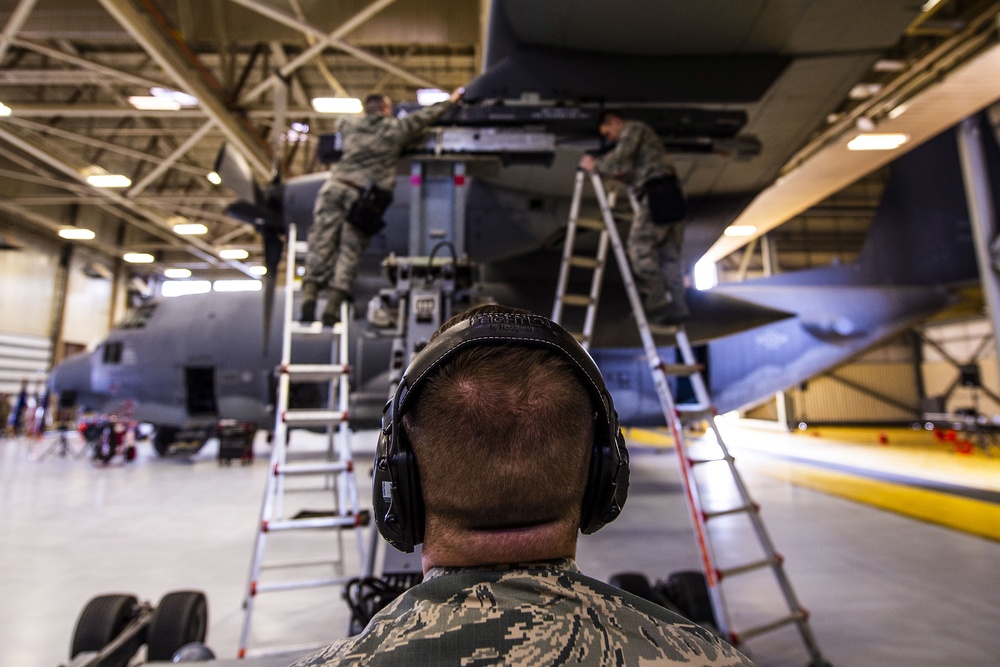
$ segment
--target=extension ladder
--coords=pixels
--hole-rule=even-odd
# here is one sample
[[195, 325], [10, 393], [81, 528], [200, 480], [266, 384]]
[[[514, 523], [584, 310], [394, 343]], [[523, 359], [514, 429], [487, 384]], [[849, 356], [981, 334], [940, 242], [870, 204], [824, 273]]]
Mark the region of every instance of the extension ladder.
[[[278, 386], [271, 457], [244, 604], [245, 613], [238, 652], [239, 659], [253, 655], [278, 655], [318, 648], [328, 642], [250, 649], [248, 645], [256, 598], [260, 593], [342, 585], [358, 574], [365, 559], [362, 529], [368, 522], [368, 512], [360, 512], [348, 420], [349, 393], [348, 334], [351, 311], [349, 302], [342, 303], [340, 323], [331, 328], [322, 326], [320, 322], [300, 323], [292, 316], [296, 258], [296, 227], [291, 225], [288, 232], [281, 360], [278, 370]], [[272, 533], [303, 531], [335, 531], [334, 556], [265, 563], [264, 556], [268, 538]], [[291, 477], [321, 480], [324, 506], [318, 510], [300, 510], [293, 515], [285, 509], [286, 483]], [[327, 436], [326, 451], [311, 451], [309, 461], [288, 463], [289, 430], [293, 428], [324, 428]], [[322, 409], [292, 409], [289, 404], [292, 382], [323, 383], [327, 384], [327, 407]], [[329, 363], [293, 363], [293, 345], [316, 348], [329, 342]], [[309, 568], [322, 570], [317, 577], [304, 579], [284, 577], [274, 581], [261, 581], [262, 570], [292, 570], [299, 572]], [[344, 530], [354, 530], [358, 549], [357, 565], [348, 575], [343, 538]]]
[[[592, 336], [608, 244], [613, 248], [663, 413], [673, 438], [680, 465], [682, 482], [718, 630], [737, 648], [751, 638], [794, 624], [809, 654], [811, 667], [827, 666], [809, 625], [807, 612], [799, 603], [783, 565], [783, 558], [776, 550], [760, 516], [759, 507], [752, 499], [717, 426], [715, 409], [683, 326], [656, 327], [656, 333], [672, 339], [680, 357], [678, 364], [664, 361], [658, 350], [630, 269], [628, 259], [614, 220], [612, 207], [599, 174], [588, 174], [601, 212], [601, 224], [580, 224], [579, 211], [587, 172], [579, 169], [576, 179], [552, 320], [559, 322], [567, 305], [586, 308], [583, 331], [573, 333], [587, 348]], [[787, 609], [778, 618], [736, 630], [721, 585], [735, 577], [770, 568]], [[733, 517], [745, 517], [761, 548], [762, 558], [750, 562], [721, 566], [712, 542], [712, 525], [730, 516], [726, 529], [731, 535]], [[715, 439], [710, 452], [694, 455], [684, 433], [684, 422], [707, 421]], [[577, 227], [600, 229], [596, 257], [574, 255]], [[727, 507], [706, 509], [702, 501], [717, 494], [717, 486], [723, 476], [733, 485], [736, 499]], [[572, 267], [593, 270], [590, 294], [566, 294]], [[689, 378], [695, 401], [676, 404], [668, 376]], [[714, 467], [710, 490], [709, 480], [695, 471]], [[639, 202], [629, 193], [633, 210]]]

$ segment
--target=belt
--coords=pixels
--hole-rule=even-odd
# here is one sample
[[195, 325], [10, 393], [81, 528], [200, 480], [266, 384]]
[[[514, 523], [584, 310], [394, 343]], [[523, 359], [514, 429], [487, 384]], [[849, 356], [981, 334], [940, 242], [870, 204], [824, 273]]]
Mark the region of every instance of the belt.
[[349, 186], [359, 191], [360, 192], [364, 190], [364, 186], [358, 184], [350, 180], [342, 178], [336, 178], [337, 181], [341, 183]]

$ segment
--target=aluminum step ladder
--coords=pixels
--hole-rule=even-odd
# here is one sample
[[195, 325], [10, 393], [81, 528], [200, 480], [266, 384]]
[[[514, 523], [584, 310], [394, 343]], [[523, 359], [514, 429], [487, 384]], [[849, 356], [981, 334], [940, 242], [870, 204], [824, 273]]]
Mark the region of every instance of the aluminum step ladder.
[[[740, 647], [749, 639], [792, 625], [796, 626], [810, 658], [810, 667], [826, 667], [830, 664], [822, 656], [808, 621], [809, 615], [799, 602], [783, 566], [783, 558], [777, 551], [766, 529], [757, 504], [753, 501], [718, 428], [715, 410], [697, 360], [682, 326], [651, 327], [646, 318], [621, 238], [616, 226], [610, 201], [599, 175], [578, 170], [576, 178], [559, 281], [552, 319], [558, 322], [566, 305], [579, 305], [587, 308], [583, 331], [575, 335], [588, 348], [592, 336], [608, 243], [614, 251], [663, 413], [673, 438], [680, 465], [682, 482], [718, 630], [735, 646]], [[738, 576], [771, 570], [784, 608], [775, 618], [736, 629], [723, 589], [723, 581], [730, 585]], [[575, 257], [573, 247], [584, 185], [588, 175], [601, 212], [601, 226], [596, 258]], [[744, 519], [759, 544], [761, 557], [750, 562], [728, 564], [713, 544], [713, 528], [718, 524], [731, 538], [739, 528], [732, 523], [739, 518]], [[590, 295], [566, 295], [568, 276], [572, 267], [589, 268], [594, 271]], [[684, 424], [707, 421], [716, 443], [699, 443], [695, 448], [686, 440]], [[678, 404], [671, 389], [669, 377], [686, 377], [691, 386], [695, 401]], [[663, 343], [671, 342], [680, 358], [675, 362], [663, 360], [653, 334]], [[719, 494], [720, 485], [728, 484], [729, 494]], [[631, 191], [629, 197], [633, 209], [639, 205]], [[719, 495], [727, 495], [724, 506], [719, 500]]]
[[[369, 522], [369, 512], [360, 510], [348, 418], [349, 397], [348, 330], [352, 315], [350, 303], [346, 301], [341, 305], [340, 324], [324, 328], [320, 322], [300, 323], [294, 319], [293, 301], [297, 252], [296, 229], [293, 224], [288, 231], [281, 360], [277, 370], [278, 386], [271, 456], [244, 603], [244, 617], [237, 657], [292, 654], [322, 647], [328, 640], [314, 643], [250, 648], [252, 619], [257, 596], [263, 593], [342, 585], [360, 574], [362, 564], [366, 562], [363, 529]], [[282, 561], [264, 561], [269, 536], [294, 531], [306, 531], [333, 534], [332, 554], [317, 558]], [[289, 406], [292, 383], [326, 383], [328, 401], [325, 408], [294, 409]], [[296, 428], [325, 429], [327, 445], [325, 451], [296, 452], [295, 461], [289, 462], [288, 450], [290, 430]], [[328, 343], [329, 363], [293, 363], [293, 346], [321, 347]], [[298, 495], [304, 491], [313, 495], [319, 491], [323, 506], [318, 509], [286, 509], [285, 501], [290, 491]], [[349, 564], [343, 536], [346, 531], [354, 531], [358, 558]], [[307, 480], [311, 487], [288, 487], [291, 478]], [[291, 577], [288, 572], [300, 573], [306, 571], [319, 573], [309, 578]], [[274, 576], [263, 577], [264, 570], [277, 572]]]

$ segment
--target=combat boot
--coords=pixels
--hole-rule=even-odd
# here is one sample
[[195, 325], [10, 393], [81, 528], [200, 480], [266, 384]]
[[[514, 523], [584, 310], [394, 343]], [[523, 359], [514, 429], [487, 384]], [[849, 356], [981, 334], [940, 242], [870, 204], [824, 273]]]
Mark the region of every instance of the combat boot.
[[344, 292], [337, 289], [330, 289], [327, 302], [322, 315], [322, 322], [323, 326], [333, 326], [340, 321], [340, 312], [342, 303], [349, 296]]
[[318, 289], [316, 284], [311, 282], [305, 282], [302, 287], [303, 300], [301, 307], [301, 314], [300, 321], [305, 322], [310, 322], [315, 321], [316, 302]]

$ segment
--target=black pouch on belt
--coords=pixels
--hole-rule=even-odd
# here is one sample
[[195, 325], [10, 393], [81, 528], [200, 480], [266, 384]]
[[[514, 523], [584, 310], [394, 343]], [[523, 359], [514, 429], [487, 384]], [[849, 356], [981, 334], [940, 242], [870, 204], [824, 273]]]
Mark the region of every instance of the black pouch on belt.
[[376, 234], [384, 228], [386, 224], [383, 218], [384, 213], [392, 201], [394, 195], [391, 191], [380, 188], [373, 184], [370, 184], [359, 190], [359, 195], [347, 215], [347, 221], [369, 237]]
[[686, 215], [686, 202], [682, 191], [675, 175], [668, 175], [648, 181], [641, 189], [639, 195], [648, 197], [648, 202], [652, 221], [657, 224], [668, 224], [681, 221]]

